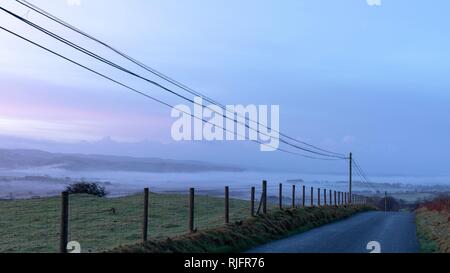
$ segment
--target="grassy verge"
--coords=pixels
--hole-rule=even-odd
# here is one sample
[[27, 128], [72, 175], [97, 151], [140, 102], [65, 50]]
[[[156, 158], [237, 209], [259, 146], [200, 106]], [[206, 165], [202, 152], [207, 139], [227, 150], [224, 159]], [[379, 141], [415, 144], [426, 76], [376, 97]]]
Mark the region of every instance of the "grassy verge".
[[430, 210], [425, 207], [422, 207], [416, 211], [416, 215], [417, 235], [421, 248], [421, 252], [430, 253], [450, 253], [450, 213], [447, 211], [442, 211]]
[[[101, 198], [85, 195], [71, 195], [69, 205], [69, 241], [79, 241], [83, 252], [101, 252], [125, 244], [132, 244], [140, 241], [141, 233], [143, 209], [143, 195], [137, 195], [111, 199]], [[43, 198], [42, 199], [24, 200], [0, 201], [0, 252], [45, 253], [58, 251], [59, 241], [60, 198]], [[152, 194], [150, 195], [149, 214], [149, 235], [151, 239], [165, 238], [187, 233], [188, 195], [178, 194]], [[195, 226], [200, 230], [222, 225], [224, 199], [205, 196], [196, 196], [195, 202], [196, 210]], [[250, 205], [248, 201], [230, 199], [230, 217], [232, 221], [238, 221], [250, 216]]]
[[302, 232], [324, 224], [348, 217], [356, 213], [374, 209], [372, 207], [364, 206], [354, 207], [346, 207], [334, 208], [336, 207], [307, 208], [279, 211], [274, 211], [265, 215], [248, 219], [224, 226], [196, 232], [197, 233], [179, 236], [171, 238], [156, 240], [151, 240], [144, 244], [137, 244], [124, 246], [113, 249], [112, 252], [138, 253], [207, 253], [221, 253], [240, 252], [255, 246], [296, 233]]

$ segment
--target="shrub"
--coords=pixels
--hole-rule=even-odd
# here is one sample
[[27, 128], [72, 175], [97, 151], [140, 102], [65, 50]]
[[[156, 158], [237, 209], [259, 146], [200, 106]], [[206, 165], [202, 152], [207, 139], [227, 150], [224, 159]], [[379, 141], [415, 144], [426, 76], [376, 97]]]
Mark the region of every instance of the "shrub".
[[66, 191], [70, 194], [88, 194], [100, 197], [103, 197], [107, 195], [106, 191], [104, 187], [100, 186], [97, 183], [79, 182], [71, 185], [67, 186]]
[[369, 198], [368, 203], [374, 206], [380, 210], [384, 211], [386, 206], [387, 211], [398, 211], [406, 206], [402, 200], [398, 200], [390, 196], [386, 197], [386, 201], [384, 197], [375, 197]]
[[437, 197], [433, 200], [428, 202], [425, 202], [422, 206], [427, 208], [428, 210], [432, 211], [436, 211], [440, 212], [442, 211], [446, 212], [450, 212], [450, 196], [446, 195], [442, 195]]

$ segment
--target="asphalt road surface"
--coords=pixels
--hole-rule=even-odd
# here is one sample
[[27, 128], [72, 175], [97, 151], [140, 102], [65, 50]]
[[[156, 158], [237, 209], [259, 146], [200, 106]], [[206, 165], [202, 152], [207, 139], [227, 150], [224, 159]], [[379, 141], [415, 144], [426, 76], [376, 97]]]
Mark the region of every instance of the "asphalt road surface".
[[416, 229], [413, 213], [399, 212], [368, 212], [358, 214], [347, 219], [313, 229], [309, 231], [280, 240], [269, 243], [249, 250], [248, 253], [369, 253], [373, 251], [384, 253], [414, 253], [419, 251], [419, 246], [416, 237]]

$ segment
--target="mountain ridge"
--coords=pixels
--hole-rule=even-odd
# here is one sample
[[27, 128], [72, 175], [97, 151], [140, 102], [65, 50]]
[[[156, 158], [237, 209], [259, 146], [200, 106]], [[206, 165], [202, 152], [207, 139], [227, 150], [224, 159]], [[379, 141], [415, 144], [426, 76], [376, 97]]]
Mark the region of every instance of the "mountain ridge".
[[207, 172], [212, 171], [235, 172], [242, 172], [246, 170], [240, 167], [229, 165], [192, 160], [182, 160], [166, 159], [154, 157], [142, 157], [120, 156], [93, 154], [65, 153], [53, 153], [36, 149], [0, 149], [0, 169], [23, 169], [41, 167], [54, 167], [72, 171], [123, 171], [146, 172]]

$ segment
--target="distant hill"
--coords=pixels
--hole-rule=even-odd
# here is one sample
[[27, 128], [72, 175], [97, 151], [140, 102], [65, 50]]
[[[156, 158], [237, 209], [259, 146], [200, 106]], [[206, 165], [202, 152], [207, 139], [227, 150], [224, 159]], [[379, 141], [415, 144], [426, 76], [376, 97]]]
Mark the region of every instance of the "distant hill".
[[118, 156], [75, 154], [51, 153], [39, 150], [11, 149], [0, 149], [0, 169], [14, 170], [15, 169], [23, 169], [39, 167], [55, 167], [67, 170], [76, 171], [120, 171], [143, 172], [155, 172], [159, 173], [170, 172], [207, 172], [212, 171], [235, 172], [240, 172], [245, 171], [245, 169], [233, 166], [223, 165], [198, 161], [174, 160], [155, 158], [141, 158]]

